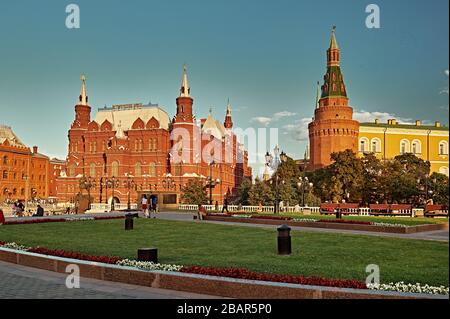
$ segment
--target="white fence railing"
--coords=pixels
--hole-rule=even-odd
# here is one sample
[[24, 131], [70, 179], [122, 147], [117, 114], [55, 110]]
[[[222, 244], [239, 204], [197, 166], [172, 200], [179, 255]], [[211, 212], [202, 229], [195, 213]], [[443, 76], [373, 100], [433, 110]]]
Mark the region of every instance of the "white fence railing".
[[[228, 210], [231, 212], [237, 212], [260, 213], [274, 213], [274, 206], [248, 206], [228, 205]], [[284, 213], [293, 213], [297, 212], [302, 213], [309, 212], [315, 214], [320, 212], [320, 207], [280, 207], [280, 211]], [[178, 208], [182, 211], [194, 211], [198, 210], [198, 205], [184, 204], [180, 204]], [[208, 212], [217, 211], [221, 212], [223, 208], [223, 205], [218, 205], [217, 207], [214, 205], [202, 205]]]
[[[113, 209], [111, 209], [111, 204], [97, 203], [93, 203], [92, 205], [91, 203], [91, 208], [85, 213], [100, 213], [109, 212]], [[125, 204], [121, 203], [115, 203], [114, 205], [114, 209], [115, 211], [126, 210], [128, 209], [128, 205], [126, 202]], [[130, 209], [133, 210], [137, 210], [137, 204], [133, 203], [130, 204]]]

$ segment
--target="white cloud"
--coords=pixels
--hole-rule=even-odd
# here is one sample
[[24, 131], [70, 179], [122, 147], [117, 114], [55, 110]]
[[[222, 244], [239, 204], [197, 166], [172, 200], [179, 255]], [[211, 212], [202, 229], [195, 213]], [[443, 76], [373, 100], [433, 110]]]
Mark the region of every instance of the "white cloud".
[[267, 126], [269, 125], [272, 119], [267, 117], [255, 117], [251, 119], [251, 122], [255, 122], [262, 125]]
[[353, 117], [356, 120], [362, 123], [373, 122], [377, 119], [382, 123], [387, 123], [388, 118], [389, 119], [395, 119], [401, 124], [411, 124], [414, 122], [411, 118], [407, 118], [399, 117], [394, 114], [389, 113], [385, 112], [369, 112], [362, 110], [360, 111], [355, 111]]
[[283, 126], [284, 131], [283, 135], [290, 135], [294, 140], [299, 141], [308, 141], [309, 138], [308, 125], [312, 120], [311, 118], [304, 118], [296, 120], [293, 124], [290, 124]]
[[267, 126], [273, 122], [275, 122], [287, 117], [291, 117], [296, 115], [297, 114], [292, 112], [286, 111], [282, 111], [274, 114], [270, 117], [255, 117], [251, 119], [251, 122], [255, 122], [265, 126]]
[[[449, 92], [449, 89], [448, 84], [445, 88], [440, 91], [440, 94], [447, 94], [448, 96]], [[444, 73], [448, 78], [449, 74], [449, 71], [448, 69], [444, 71]]]
[[281, 111], [283, 112], [278, 112], [273, 115], [274, 122], [275, 121], [276, 121], [286, 117], [291, 117], [296, 115], [297, 114], [292, 112], [286, 111]]

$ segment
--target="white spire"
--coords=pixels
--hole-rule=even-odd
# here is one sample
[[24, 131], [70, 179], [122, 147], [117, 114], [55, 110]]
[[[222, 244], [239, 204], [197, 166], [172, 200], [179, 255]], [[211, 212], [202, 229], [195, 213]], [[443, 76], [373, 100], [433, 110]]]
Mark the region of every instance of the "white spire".
[[121, 122], [120, 120], [117, 127], [116, 136], [119, 139], [126, 139], [126, 136], [122, 128]]
[[182, 84], [180, 91], [180, 97], [190, 97], [190, 90], [187, 78], [187, 67], [185, 63], [184, 68], [184, 72]]
[[227, 108], [227, 116], [231, 116], [231, 107], [230, 100], [228, 97]]
[[318, 109], [320, 105], [321, 92], [320, 83], [318, 80], [317, 85], [316, 101], [316, 108]]
[[86, 93], [86, 77], [83, 73], [80, 78], [82, 82], [82, 85], [80, 94], [79, 98], [78, 105], [84, 105], [88, 106], [88, 97]]

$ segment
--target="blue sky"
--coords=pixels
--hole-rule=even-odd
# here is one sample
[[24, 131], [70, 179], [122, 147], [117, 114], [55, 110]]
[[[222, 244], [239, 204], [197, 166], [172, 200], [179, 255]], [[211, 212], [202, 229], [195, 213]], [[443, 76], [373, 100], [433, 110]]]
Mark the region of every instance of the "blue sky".
[[[67, 131], [74, 117], [74, 105], [80, 90], [80, 73], [86, 73], [88, 78], [88, 92], [93, 109], [113, 104], [144, 102], [159, 103], [173, 116], [184, 63], [188, 64], [190, 85], [197, 117], [204, 117], [212, 105], [215, 117], [223, 119], [227, 100], [231, 100], [235, 125], [242, 127], [279, 127], [281, 147], [294, 157], [302, 157], [306, 143], [305, 125], [313, 114], [317, 80], [321, 80], [325, 71], [325, 52], [329, 45], [331, 26], [337, 25], [337, 39], [342, 51], [342, 66], [351, 103], [360, 119], [396, 117], [404, 122], [419, 119], [426, 121], [440, 120], [448, 125], [448, 81], [449, 31], [448, 0], [342, 1], [304, 1], [212, 0], [178, 1], [60, 0], [28, 1], [0, 1], [0, 123], [10, 125], [26, 144], [39, 146], [41, 151], [53, 156], [65, 157], [67, 152]], [[81, 29], [71, 31], [65, 27], [65, 7], [71, 3], [79, 4], [81, 11]], [[381, 29], [367, 29], [365, 7], [374, 2], [381, 8]]]

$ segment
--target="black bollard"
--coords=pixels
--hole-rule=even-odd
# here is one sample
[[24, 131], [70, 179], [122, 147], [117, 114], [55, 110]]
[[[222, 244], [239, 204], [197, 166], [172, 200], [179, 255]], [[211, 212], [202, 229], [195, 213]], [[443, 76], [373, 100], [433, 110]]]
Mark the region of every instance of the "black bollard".
[[278, 254], [281, 255], [291, 255], [291, 237], [290, 233], [291, 229], [290, 227], [286, 225], [281, 225], [283, 226], [278, 227]]
[[149, 262], [158, 263], [158, 250], [155, 248], [140, 248], [142, 249], [138, 249], [138, 253], [137, 260], [140, 261], [144, 261]]
[[132, 216], [132, 214], [129, 214], [125, 215], [125, 230], [133, 230], [134, 226], [133, 214]]

